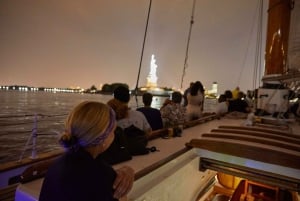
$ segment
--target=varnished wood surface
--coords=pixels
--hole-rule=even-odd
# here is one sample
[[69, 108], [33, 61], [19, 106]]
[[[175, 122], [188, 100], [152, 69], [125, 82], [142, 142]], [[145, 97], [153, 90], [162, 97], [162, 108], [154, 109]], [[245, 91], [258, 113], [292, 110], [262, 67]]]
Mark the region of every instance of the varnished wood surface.
[[188, 144], [188, 146], [231, 155], [250, 159], [272, 164], [293, 168], [300, 169], [300, 145], [299, 136], [282, 132], [253, 127], [229, 126], [221, 126], [217, 129], [213, 129], [212, 132], [203, 134], [200, 139], [192, 139]]
[[288, 47], [289, 34], [290, 20], [291, 4], [290, 0], [269, 0], [268, 19], [267, 36], [265, 56], [265, 75], [278, 74], [282, 74], [287, 72], [287, 66], [286, 68]]

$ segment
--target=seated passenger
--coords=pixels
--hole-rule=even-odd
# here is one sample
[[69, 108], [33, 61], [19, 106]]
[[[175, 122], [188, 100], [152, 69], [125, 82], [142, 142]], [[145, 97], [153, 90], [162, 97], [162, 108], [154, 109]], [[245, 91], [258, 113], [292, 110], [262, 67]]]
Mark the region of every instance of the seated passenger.
[[128, 193], [133, 184], [134, 176], [134, 172], [132, 168], [125, 166], [115, 170], [101, 158], [101, 154], [108, 149], [114, 138], [114, 131], [116, 127], [116, 123], [114, 111], [105, 104], [99, 102], [85, 101], [76, 106], [71, 112], [68, 117], [65, 126], [65, 131], [61, 137], [59, 142], [68, 150], [49, 167], [42, 185], [39, 201], [64, 201], [69, 200], [76, 201], [89, 200], [94, 201], [111, 200], [117, 200]]
[[190, 91], [187, 95], [187, 101], [186, 112], [187, 120], [189, 121], [197, 119], [201, 117], [202, 116], [204, 99], [204, 89], [200, 81], [196, 81], [192, 86]]
[[153, 96], [151, 93], [144, 93], [143, 95], [143, 99], [144, 107], [141, 107], [136, 110], [139, 111], [143, 113], [146, 118], [152, 129], [152, 130], [156, 130], [161, 129], [163, 128], [163, 124], [161, 116], [160, 110], [151, 107], [152, 100]]
[[190, 82], [190, 84], [188, 88], [186, 89], [185, 90], [183, 96], [183, 101], [184, 99], [183, 106], [185, 106], [186, 107], [188, 103], [187, 96], [191, 89], [194, 83], [192, 82]]
[[140, 111], [133, 110], [128, 107], [128, 105], [130, 98], [129, 89], [123, 86], [120, 86], [115, 89], [114, 94], [114, 98], [108, 101], [108, 103], [107, 103], [115, 112], [116, 113], [117, 125], [123, 129], [128, 128], [133, 125], [134, 126], [140, 129], [145, 132], [146, 136], [150, 134], [152, 130], [151, 127], [146, 118]]
[[172, 97], [170, 101], [169, 99], [167, 102], [160, 110], [162, 117], [164, 125], [164, 127], [175, 127], [181, 125], [185, 122], [185, 111], [186, 113], [185, 107], [181, 105], [182, 98], [182, 94], [181, 93], [176, 91], [172, 93]]
[[225, 94], [223, 94], [219, 96], [218, 101], [216, 108], [216, 114], [220, 116], [221, 116], [227, 113], [228, 111], [228, 104], [229, 104], [226, 98]]
[[237, 86], [233, 91], [232, 89], [232, 98], [234, 99], [238, 99], [239, 94], [240, 90], [241, 89]]

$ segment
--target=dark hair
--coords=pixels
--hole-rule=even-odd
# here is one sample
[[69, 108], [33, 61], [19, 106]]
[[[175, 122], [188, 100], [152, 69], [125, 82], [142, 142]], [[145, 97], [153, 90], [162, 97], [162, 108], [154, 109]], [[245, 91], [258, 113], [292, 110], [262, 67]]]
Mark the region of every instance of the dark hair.
[[198, 91], [202, 92], [203, 94], [204, 90], [202, 83], [199, 81], [197, 81], [192, 85], [190, 93], [192, 96], [196, 96], [198, 93]]
[[225, 93], [224, 93], [227, 99], [232, 99], [233, 95], [232, 97], [232, 92], [230, 90], [226, 90]]
[[117, 87], [114, 91], [114, 98], [122, 102], [127, 103], [129, 102], [130, 98], [129, 89], [123, 86], [121, 86]]
[[150, 93], [147, 92], [143, 94], [143, 102], [145, 106], [150, 106], [152, 102], [153, 95]]
[[238, 97], [240, 99], [245, 98], [245, 96], [244, 92], [240, 91], [239, 90]]
[[175, 103], [181, 103], [182, 99], [182, 94], [180, 92], [176, 91], [172, 93], [172, 101]]
[[227, 101], [226, 100], [226, 96], [227, 95], [223, 94], [219, 96], [218, 101], [219, 103]]

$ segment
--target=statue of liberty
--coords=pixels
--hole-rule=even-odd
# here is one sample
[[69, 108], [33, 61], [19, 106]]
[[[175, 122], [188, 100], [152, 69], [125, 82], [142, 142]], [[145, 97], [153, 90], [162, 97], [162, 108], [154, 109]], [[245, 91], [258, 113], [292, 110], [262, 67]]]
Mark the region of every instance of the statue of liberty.
[[157, 67], [159, 66], [157, 66], [155, 57], [152, 53], [150, 65], [150, 72], [147, 78], [147, 87], [156, 87], [157, 85], [157, 78], [158, 80], [156, 73]]

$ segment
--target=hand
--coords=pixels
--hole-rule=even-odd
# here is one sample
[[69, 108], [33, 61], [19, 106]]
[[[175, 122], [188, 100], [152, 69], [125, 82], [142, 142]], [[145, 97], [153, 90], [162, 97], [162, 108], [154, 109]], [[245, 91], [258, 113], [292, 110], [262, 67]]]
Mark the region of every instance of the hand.
[[134, 179], [134, 171], [131, 167], [127, 166], [124, 166], [119, 169], [116, 170], [117, 175], [113, 185], [113, 187], [115, 190], [114, 194], [114, 198], [118, 199], [126, 195], [131, 189], [133, 185]]

